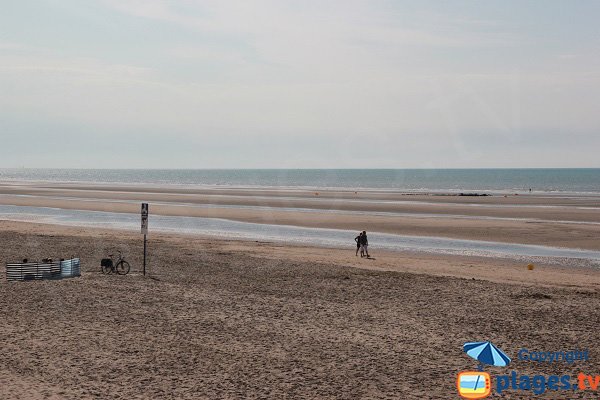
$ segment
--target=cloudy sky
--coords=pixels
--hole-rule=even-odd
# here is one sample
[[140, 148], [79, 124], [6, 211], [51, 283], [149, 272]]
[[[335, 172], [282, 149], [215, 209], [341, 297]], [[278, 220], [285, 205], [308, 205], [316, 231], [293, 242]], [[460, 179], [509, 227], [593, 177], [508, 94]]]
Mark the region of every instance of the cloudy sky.
[[378, 168], [525, 167], [600, 167], [600, 1], [376, 1], [296, 1], [23, 0], [3, 2], [0, 17], [0, 167], [155, 168]]

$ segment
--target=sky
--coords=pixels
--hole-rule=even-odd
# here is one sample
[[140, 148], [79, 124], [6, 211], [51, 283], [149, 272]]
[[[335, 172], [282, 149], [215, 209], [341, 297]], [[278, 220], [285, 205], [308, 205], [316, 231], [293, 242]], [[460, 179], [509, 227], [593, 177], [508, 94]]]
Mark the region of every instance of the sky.
[[328, 1], [48, 0], [3, 1], [0, 16], [0, 167], [121, 168], [451, 168], [600, 167], [600, 1], [505, 0], [497, 1]]

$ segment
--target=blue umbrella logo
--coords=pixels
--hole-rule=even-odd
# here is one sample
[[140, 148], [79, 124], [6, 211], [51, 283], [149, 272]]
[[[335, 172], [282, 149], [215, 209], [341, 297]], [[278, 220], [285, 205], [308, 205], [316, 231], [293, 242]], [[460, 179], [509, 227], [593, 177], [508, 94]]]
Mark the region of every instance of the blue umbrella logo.
[[[479, 372], [466, 372], [460, 373], [457, 379], [457, 387], [460, 395], [464, 398], [486, 398], [490, 393], [490, 377], [488, 373], [483, 372], [483, 368], [484, 364], [493, 366], [504, 367], [510, 364], [511, 360], [505, 353], [488, 341], [483, 342], [468, 342], [464, 344], [463, 349], [468, 355], [479, 362], [478, 368]], [[481, 379], [483, 381], [480, 386]]]
[[483, 342], [468, 342], [464, 344], [463, 349], [468, 355], [479, 362], [479, 370], [482, 371], [484, 364], [500, 367], [505, 367], [510, 364], [511, 360], [504, 352], [488, 341]]

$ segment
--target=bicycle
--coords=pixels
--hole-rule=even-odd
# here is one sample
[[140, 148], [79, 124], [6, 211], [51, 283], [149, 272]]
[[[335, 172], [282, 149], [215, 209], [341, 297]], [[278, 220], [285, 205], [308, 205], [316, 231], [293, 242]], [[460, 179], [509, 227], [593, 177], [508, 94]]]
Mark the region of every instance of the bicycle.
[[115, 264], [115, 262], [113, 258], [113, 254], [111, 254], [106, 258], [101, 260], [101, 268], [103, 274], [108, 274], [115, 273], [121, 275], [125, 275], [129, 273], [130, 269], [130, 265], [125, 259], [122, 255], [121, 251], [118, 251], [118, 257]]

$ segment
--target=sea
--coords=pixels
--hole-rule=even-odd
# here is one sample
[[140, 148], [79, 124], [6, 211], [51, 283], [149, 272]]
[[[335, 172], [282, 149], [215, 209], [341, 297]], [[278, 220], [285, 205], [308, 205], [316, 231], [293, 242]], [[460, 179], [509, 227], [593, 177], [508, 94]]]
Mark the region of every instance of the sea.
[[531, 190], [536, 193], [565, 194], [600, 195], [600, 168], [570, 169], [197, 169], [41, 169], [19, 168], [17, 169], [0, 169], [0, 182], [21, 181], [140, 185], [167, 185], [190, 186], [264, 188], [292, 188], [366, 190], [416, 192], [457, 192], [523, 193]]

